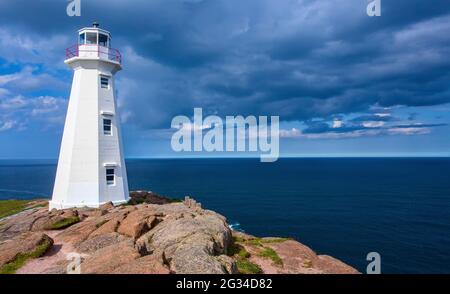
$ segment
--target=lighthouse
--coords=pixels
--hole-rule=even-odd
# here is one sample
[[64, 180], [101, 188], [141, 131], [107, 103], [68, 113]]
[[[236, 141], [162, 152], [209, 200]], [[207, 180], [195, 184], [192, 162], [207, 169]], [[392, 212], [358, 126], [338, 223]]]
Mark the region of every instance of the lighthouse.
[[107, 31], [100, 28], [97, 22], [91, 27], [84, 28], [78, 31], [78, 40], [77, 44], [66, 49], [66, 58], [65, 62], [74, 72], [69, 103], [61, 146], [52, 198], [49, 204], [49, 209], [63, 209], [75, 207], [98, 207], [102, 204], [110, 202], [116, 205], [127, 202], [129, 197], [127, 177], [120, 131], [119, 118], [116, 105], [116, 91], [114, 79], [115, 74], [122, 69], [122, 58], [119, 51], [111, 47], [111, 34]]

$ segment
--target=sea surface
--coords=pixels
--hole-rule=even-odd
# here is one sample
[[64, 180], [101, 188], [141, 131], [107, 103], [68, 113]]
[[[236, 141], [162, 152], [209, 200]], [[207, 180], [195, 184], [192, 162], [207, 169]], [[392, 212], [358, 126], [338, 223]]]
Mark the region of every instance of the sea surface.
[[[293, 237], [321, 254], [327, 254], [340, 259], [364, 272], [368, 263], [365, 258], [369, 252], [378, 252], [381, 256], [381, 269], [383, 273], [450, 273], [450, 158], [366, 158], [312, 159], [281, 159], [275, 163], [260, 163], [258, 159], [142, 159], [127, 160], [130, 190], [149, 190], [175, 198], [182, 198], [187, 195], [192, 196], [206, 207], [225, 215], [233, 226], [253, 235]], [[0, 161], [0, 199], [27, 199], [39, 197], [50, 197], [56, 170], [56, 161], [5, 161]]]

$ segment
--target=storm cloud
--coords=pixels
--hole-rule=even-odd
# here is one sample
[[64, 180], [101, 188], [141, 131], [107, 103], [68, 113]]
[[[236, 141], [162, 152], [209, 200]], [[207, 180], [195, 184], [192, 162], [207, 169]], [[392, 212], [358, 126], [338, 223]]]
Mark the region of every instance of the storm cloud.
[[[69, 18], [65, 13], [66, 1], [52, 0], [32, 1], [18, 0], [12, 1], [0, 0], [0, 31], [5, 36], [13, 37], [12, 42], [1, 37], [0, 56], [7, 61], [40, 64], [45, 72], [54, 78], [61, 74], [64, 47], [76, 42], [75, 31], [80, 27], [89, 25], [94, 19], [113, 33], [113, 46], [120, 49], [124, 56], [124, 71], [118, 75], [119, 102], [124, 121], [141, 129], [154, 129], [169, 128], [172, 117], [179, 115], [191, 115], [193, 107], [203, 107], [205, 114], [232, 115], [279, 115], [282, 121], [309, 121], [313, 119], [332, 120], [334, 116], [356, 113], [371, 116], [371, 107], [392, 108], [400, 105], [409, 107], [441, 105], [450, 102], [450, 5], [446, 0], [427, 1], [411, 0], [383, 1], [382, 16], [370, 18], [366, 13], [367, 0], [178, 0], [129, 1], [107, 0], [82, 1], [82, 17]], [[17, 55], [11, 49], [18, 46], [13, 40], [29, 39], [28, 47], [22, 48], [23, 54]], [[70, 81], [68, 69], [62, 80], [68, 85]], [[311, 132], [321, 126], [310, 127], [306, 132]]]

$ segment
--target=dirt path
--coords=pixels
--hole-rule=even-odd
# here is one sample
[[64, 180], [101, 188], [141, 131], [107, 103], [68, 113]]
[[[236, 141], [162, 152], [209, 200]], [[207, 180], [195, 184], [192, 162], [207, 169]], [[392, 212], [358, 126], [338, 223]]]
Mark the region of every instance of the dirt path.
[[48, 270], [57, 266], [61, 262], [67, 260], [67, 254], [77, 251], [73, 248], [72, 244], [61, 241], [57, 235], [61, 232], [55, 231], [47, 231], [43, 233], [45, 233], [54, 240], [54, 244], [47, 253], [43, 256], [39, 258], [35, 259], [29, 261], [16, 272], [18, 274], [38, 274], [43, 273]]

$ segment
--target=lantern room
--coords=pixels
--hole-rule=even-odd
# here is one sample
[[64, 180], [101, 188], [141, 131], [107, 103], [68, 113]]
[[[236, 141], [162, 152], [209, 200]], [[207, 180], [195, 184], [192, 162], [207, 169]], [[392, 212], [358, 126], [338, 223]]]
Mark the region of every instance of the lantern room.
[[93, 26], [94, 27], [88, 28], [84, 28], [80, 30], [79, 31], [79, 39], [78, 44], [81, 45], [97, 45], [102, 47], [109, 48], [111, 44], [111, 36], [109, 32], [105, 30], [99, 28], [99, 24], [95, 22], [94, 21]]
[[66, 53], [67, 60], [68, 59], [76, 57], [85, 58], [96, 58], [103, 59], [116, 62], [120, 64], [121, 62], [121, 56], [119, 51], [115, 49], [111, 48], [111, 34], [107, 31], [99, 28], [99, 24], [95, 21], [91, 27], [87, 27], [82, 29], [78, 31], [78, 40], [77, 44], [71, 47], [67, 48]]

